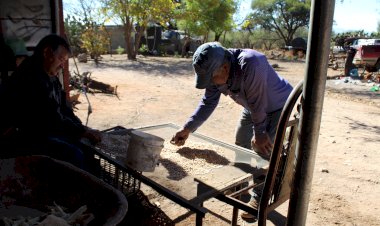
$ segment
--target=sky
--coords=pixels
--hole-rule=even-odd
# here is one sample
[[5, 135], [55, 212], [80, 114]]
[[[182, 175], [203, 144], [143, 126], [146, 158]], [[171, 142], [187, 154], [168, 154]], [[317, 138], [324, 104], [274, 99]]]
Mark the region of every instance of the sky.
[[380, 0], [346, 0], [342, 3], [338, 0], [335, 7], [334, 14], [334, 21], [333, 29], [337, 32], [364, 30], [366, 32], [377, 32], [377, 24], [380, 23]]
[[[334, 18], [333, 31], [337, 33], [362, 30], [369, 33], [377, 31], [377, 26], [380, 21], [380, 0], [344, 0], [343, 3], [339, 0], [335, 0], [336, 4], [335, 3]], [[237, 23], [241, 23], [246, 15], [251, 11], [250, 5], [252, 0], [241, 0], [240, 13], [236, 14], [234, 18]], [[64, 3], [76, 2], [76, 0], [63, 0]]]
[[[380, 0], [344, 0], [342, 4], [340, 0], [336, 0], [335, 8], [334, 13], [334, 19], [333, 30], [337, 33], [362, 30], [369, 33], [377, 31], [377, 24], [380, 23]], [[250, 11], [250, 5], [252, 0], [242, 0], [240, 8], [240, 15], [236, 15], [235, 18], [238, 22], [242, 20], [246, 14]]]

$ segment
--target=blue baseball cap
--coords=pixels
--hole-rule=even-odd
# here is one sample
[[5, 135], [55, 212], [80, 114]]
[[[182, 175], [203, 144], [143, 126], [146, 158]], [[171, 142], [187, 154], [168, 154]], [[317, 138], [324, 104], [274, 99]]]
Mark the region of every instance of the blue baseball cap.
[[209, 42], [205, 43], [198, 47], [193, 56], [193, 66], [195, 73], [196, 84], [196, 88], [203, 89], [207, 87], [211, 84], [213, 72], [217, 69], [220, 68], [223, 63], [225, 54], [225, 48], [221, 46], [219, 42]]

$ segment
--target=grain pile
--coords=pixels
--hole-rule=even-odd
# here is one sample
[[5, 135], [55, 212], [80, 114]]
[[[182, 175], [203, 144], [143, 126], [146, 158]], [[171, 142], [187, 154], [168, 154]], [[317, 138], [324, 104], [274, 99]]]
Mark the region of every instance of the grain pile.
[[[235, 152], [229, 149], [214, 144], [208, 143], [190, 141], [188, 140], [184, 146], [179, 147], [170, 143], [169, 141], [165, 141], [160, 156], [159, 164], [163, 165], [168, 170], [170, 175], [169, 178], [175, 180], [179, 180], [189, 175], [191, 176], [207, 174], [213, 169], [219, 168], [229, 164], [235, 160]], [[130, 139], [129, 135], [118, 135], [105, 133], [102, 138], [102, 142], [96, 145], [97, 148], [115, 158], [126, 158], [126, 155]]]
[[206, 143], [196, 142], [187, 141], [185, 146], [179, 147], [174, 145], [167, 141], [164, 143], [164, 147], [161, 152], [161, 156], [160, 163], [169, 171], [170, 175], [170, 179], [178, 180], [188, 175], [194, 176], [197, 175], [201, 175], [209, 173], [213, 169], [219, 168], [229, 164], [234, 161], [235, 153], [231, 150], [227, 149], [220, 146]]

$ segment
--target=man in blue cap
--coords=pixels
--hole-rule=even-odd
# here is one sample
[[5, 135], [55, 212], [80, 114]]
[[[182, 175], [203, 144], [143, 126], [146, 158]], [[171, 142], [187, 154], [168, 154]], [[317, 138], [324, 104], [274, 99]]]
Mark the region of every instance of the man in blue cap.
[[[196, 130], [205, 122], [215, 109], [218, 104], [221, 94], [227, 95], [232, 98], [235, 102], [244, 107], [236, 132], [235, 144], [245, 148], [252, 149], [264, 158], [269, 159], [272, 150], [278, 122], [283, 107], [288, 97], [292, 90], [292, 86], [283, 78], [279, 76], [269, 63], [265, 55], [257, 51], [250, 49], [227, 49], [217, 42], [208, 42], [198, 47], [193, 57], [193, 67], [195, 72], [196, 82], [196, 88], [201, 89], [205, 89], [205, 93], [195, 111], [182, 128], [172, 137], [172, 143], [180, 146], [184, 145], [186, 140], [190, 134]], [[255, 192], [249, 204], [256, 206], [258, 202], [257, 196]], [[251, 214], [245, 213], [241, 216], [246, 219], [254, 218]]]

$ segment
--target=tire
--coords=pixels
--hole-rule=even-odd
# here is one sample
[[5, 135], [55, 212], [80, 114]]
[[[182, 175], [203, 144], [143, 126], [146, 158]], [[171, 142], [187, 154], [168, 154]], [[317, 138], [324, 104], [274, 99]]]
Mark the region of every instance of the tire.
[[377, 70], [375, 66], [372, 67], [366, 66], [365, 69], [367, 72], [376, 72]]
[[380, 58], [379, 58], [374, 66], [366, 66], [365, 69], [367, 72], [378, 72], [376, 71], [380, 70]]

